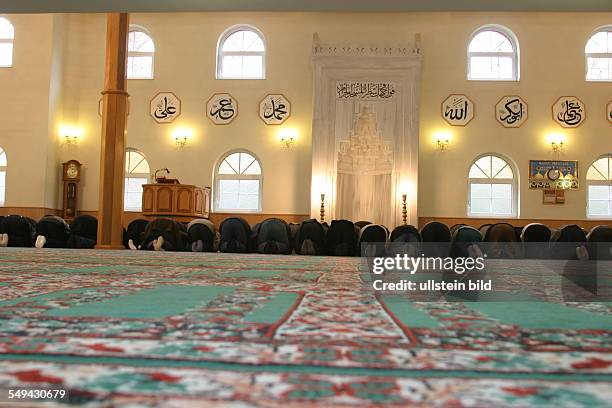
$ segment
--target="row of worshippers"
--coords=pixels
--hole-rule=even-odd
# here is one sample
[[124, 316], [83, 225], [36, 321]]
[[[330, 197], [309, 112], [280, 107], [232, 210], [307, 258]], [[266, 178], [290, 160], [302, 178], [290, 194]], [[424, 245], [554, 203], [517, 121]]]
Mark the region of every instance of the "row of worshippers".
[[94, 248], [96, 244], [98, 223], [97, 219], [90, 215], [81, 215], [76, 217], [69, 223], [62, 218], [54, 215], [46, 215], [37, 221], [31, 218], [19, 215], [0, 216], [0, 247], [26, 247], [49, 248], [70, 248], [85, 249]]
[[[269, 218], [251, 227], [241, 216], [224, 219], [218, 229], [209, 219], [196, 219], [187, 224], [167, 218], [159, 218], [152, 221], [141, 219], [132, 221], [124, 232], [124, 246], [131, 249], [167, 251], [250, 253], [349, 256], [378, 256], [404, 253], [413, 256], [464, 256], [477, 257], [485, 255], [496, 258], [611, 259], [612, 227], [598, 226], [587, 232], [576, 225], [569, 225], [554, 230], [537, 222], [518, 229], [507, 223], [487, 224], [477, 229], [460, 223], [451, 227], [439, 222], [429, 222], [421, 230], [409, 225], [400, 225], [391, 232], [385, 226], [364, 221], [354, 223], [347, 220], [334, 220], [329, 225], [312, 219], [290, 224], [279, 218]], [[70, 225], [57, 216], [45, 216], [37, 222], [29, 218], [15, 215], [0, 218], [0, 246], [34, 246], [38, 248], [95, 248], [98, 221], [90, 215], [77, 216]]]

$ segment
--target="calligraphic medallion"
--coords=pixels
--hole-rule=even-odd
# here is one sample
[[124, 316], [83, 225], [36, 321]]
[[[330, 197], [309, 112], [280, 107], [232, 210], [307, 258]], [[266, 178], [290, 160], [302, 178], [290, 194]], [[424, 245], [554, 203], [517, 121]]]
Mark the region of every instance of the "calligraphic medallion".
[[527, 120], [528, 114], [528, 108], [527, 103], [518, 96], [514, 95], [512, 96], [506, 96], [502, 97], [495, 107], [495, 118], [503, 127], [510, 128], [518, 128]]
[[609, 123], [612, 124], [612, 101], [610, 101], [607, 106], [606, 109], [606, 116]]
[[268, 94], [261, 100], [259, 107], [259, 117], [268, 125], [279, 125], [285, 122], [291, 116], [291, 103], [283, 94]]
[[561, 126], [565, 128], [575, 128], [581, 125], [586, 118], [586, 109], [584, 104], [581, 100], [574, 96], [562, 96], [553, 104], [552, 109], [553, 120]]
[[452, 94], [441, 103], [441, 113], [444, 120], [452, 126], [465, 126], [474, 118], [474, 104], [465, 94]]
[[173, 92], [160, 92], [151, 99], [150, 106], [150, 116], [158, 123], [170, 123], [176, 119], [181, 113], [181, 101]]
[[208, 118], [216, 125], [225, 125], [230, 123], [238, 116], [238, 104], [234, 97], [227, 93], [219, 93], [213, 95], [208, 101], [206, 107], [206, 113]]

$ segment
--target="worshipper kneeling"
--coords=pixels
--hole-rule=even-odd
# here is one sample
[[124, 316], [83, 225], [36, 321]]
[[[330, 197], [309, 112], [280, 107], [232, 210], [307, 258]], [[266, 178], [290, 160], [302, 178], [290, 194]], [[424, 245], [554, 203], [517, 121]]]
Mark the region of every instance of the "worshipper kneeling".
[[571, 224], [562, 227], [554, 233], [551, 239], [551, 256], [553, 259], [570, 260], [589, 260], [589, 254], [586, 245], [587, 238], [583, 229], [577, 225]]
[[357, 233], [354, 225], [351, 221], [345, 220], [333, 220], [326, 235], [326, 251], [327, 255], [336, 256], [355, 256], [357, 247]]
[[218, 249], [222, 252], [231, 253], [245, 253], [250, 252], [252, 247], [251, 239], [251, 229], [247, 221], [239, 217], [226, 218], [221, 224], [220, 229], [221, 241]]
[[254, 226], [252, 233], [252, 239], [255, 244], [257, 252], [264, 254], [289, 254], [292, 252], [291, 239], [290, 241], [291, 232], [287, 223], [283, 220], [276, 218], [269, 218]]
[[441, 222], [433, 221], [426, 224], [421, 230], [421, 234], [423, 245], [423, 252], [425, 256], [432, 257], [444, 257], [448, 256], [450, 249], [451, 233], [449, 227]]
[[358, 236], [357, 247], [358, 255], [369, 257], [370, 256], [384, 256], [386, 251], [386, 245], [389, 235], [389, 231], [385, 226], [376, 224], [367, 224], [360, 229]]
[[70, 227], [63, 218], [52, 215], [46, 215], [40, 219], [36, 225], [36, 235], [35, 248], [66, 248], [70, 233]]
[[414, 226], [408, 225], [402, 225], [395, 228], [391, 233], [389, 240], [390, 241], [387, 247], [387, 256], [403, 255], [405, 254], [412, 257], [416, 256], [420, 256], [421, 242], [421, 236], [418, 230]]
[[216, 231], [214, 224], [210, 220], [204, 219], [194, 219], [187, 225], [187, 232], [189, 248], [192, 252], [215, 252], [218, 250], [219, 242], [219, 236]]
[[68, 239], [67, 246], [68, 248], [81, 249], [91, 249], [95, 248], [97, 241], [97, 236], [98, 222], [96, 218], [90, 215], [78, 215], [72, 222], [70, 226], [70, 235]]
[[304, 221], [300, 224], [295, 236], [295, 252], [300, 255], [324, 255], [325, 251], [325, 230], [322, 224], [321, 224], [315, 219], [310, 219]]
[[36, 228], [36, 222], [32, 219], [18, 215], [8, 215], [1, 220], [0, 231], [0, 247], [32, 247], [34, 243]]
[[129, 249], [134, 250], [140, 249], [145, 229], [149, 223], [149, 221], [144, 219], [137, 219], [130, 222], [128, 226], [124, 231], [123, 237], [123, 241], [124, 247]]
[[600, 225], [593, 228], [586, 237], [588, 242], [587, 247], [589, 254], [589, 258], [595, 260], [612, 260], [612, 228], [607, 226]]
[[187, 248], [187, 234], [185, 231], [185, 227], [178, 222], [168, 218], [158, 218], [148, 223], [143, 235], [142, 245], [140, 249], [144, 250], [165, 251], [185, 251]]

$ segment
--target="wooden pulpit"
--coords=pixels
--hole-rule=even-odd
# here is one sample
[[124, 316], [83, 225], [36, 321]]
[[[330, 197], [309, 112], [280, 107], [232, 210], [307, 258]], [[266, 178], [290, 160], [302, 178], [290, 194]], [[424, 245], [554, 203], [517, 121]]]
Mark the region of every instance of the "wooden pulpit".
[[204, 188], [193, 185], [163, 182], [165, 183], [149, 184], [143, 185], [142, 208], [142, 214], [146, 217], [156, 217], [185, 218], [189, 219], [196, 218], [208, 218], [210, 213], [211, 191], [209, 187]]

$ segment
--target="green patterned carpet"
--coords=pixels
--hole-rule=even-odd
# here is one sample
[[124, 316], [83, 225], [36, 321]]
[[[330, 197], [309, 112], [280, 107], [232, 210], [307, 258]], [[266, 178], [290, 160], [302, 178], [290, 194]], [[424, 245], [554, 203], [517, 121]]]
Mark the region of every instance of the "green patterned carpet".
[[[68, 388], [71, 404], [93, 406], [215, 407], [237, 402], [239, 407], [342, 406], [569, 407], [612, 407], [612, 307], [611, 303], [524, 302], [424, 302], [397, 295], [374, 294], [367, 269], [358, 258], [69, 250], [0, 249], [0, 390], [22, 387]], [[523, 285], [547, 288], [546, 283], [529, 281], [529, 263], [522, 263], [505, 285], [515, 288]]]

